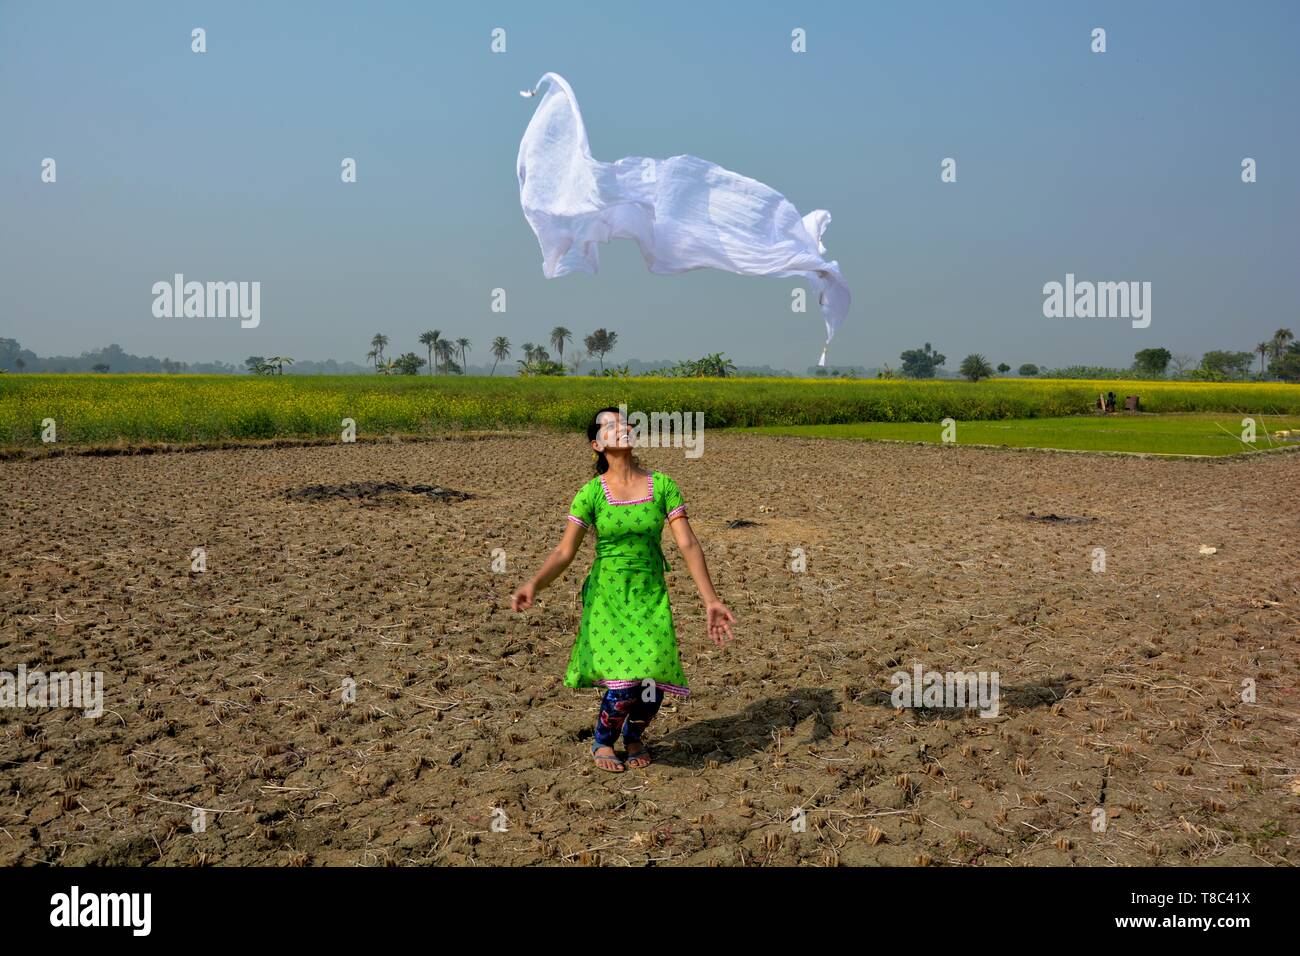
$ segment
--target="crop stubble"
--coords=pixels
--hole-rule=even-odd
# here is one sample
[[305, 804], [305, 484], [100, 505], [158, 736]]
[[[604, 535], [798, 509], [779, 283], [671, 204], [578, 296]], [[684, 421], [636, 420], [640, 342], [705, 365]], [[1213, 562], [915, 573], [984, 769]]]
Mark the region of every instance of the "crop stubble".
[[[699, 598], [666, 533], [671, 589], [692, 699], [667, 705], [650, 733], [658, 761], [648, 770], [609, 776], [591, 766], [588, 749], [597, 693], [560, 687], [592, 545], [526, 616], [509, 612], [508, 594], [557, 541], [570, 498], [588, 475], [589, 456], [578, 437], [551, 434], [409, 444], [230, 450], [124, 458], [74, 457], [0, 463], [7, 518], [0, 533], [0, 669], [103, 670], [106, 715], [94, 721], [70, 711], [0, 709], [0, 864], [828, 864], [1295, 864], [1300, 612], [1300, 460], [1159, 461], [713, 434], [702, 459], [652, 448], [642, 458], [678, 479], [720, 592], [738, 617], [736, 642], [720, 653], [705, 638]], [[999, 671], [1004, 698], [998, 719], [892, 710], [889, 675], [919, 662], [928, 670]], [[386, 494], [291, 496], [320, 484], [390, 488]], [[474, 495], [452, 502], [401, 489], [432, 485]], [[1091, 517], [1091, 522], [1027, 521], [1029, 513]], [[192, 548], [207, 548], [207, 572], [190, 573]], [[205, 832], [191, 832], [192, 807], [209, 810]], [[790, 571], [792, 548], [807, 552], [807, 573]], [[1241, 702], [1241, 680], [1257, 681], [1257, 703]], [[1107, 571], [1092, 573], [1092, 548], [1106, 548]], [[357, 681], [356, 703], [340, 702], [346, 677]], [[807, 832], [791, 831], [794, 808], [806, 810]], [[508, 573], [492, 572], [494, 548], [504, 549]], [[1106, 809], [1106, 833], [1091, 829], [1094, 808]], [[505, 812], [506, 832], [492, 831], [494, 807]]]

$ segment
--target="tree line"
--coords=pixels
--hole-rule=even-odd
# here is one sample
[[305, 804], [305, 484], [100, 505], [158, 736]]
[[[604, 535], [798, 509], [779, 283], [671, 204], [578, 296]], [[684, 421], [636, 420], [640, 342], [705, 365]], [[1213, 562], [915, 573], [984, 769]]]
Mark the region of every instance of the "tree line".
[[[1273, 380], [1300, 383], [1300, 344], [1290, 329], [1281, 328], [1250, 351], [1210, 350], [1199, 357], [1162, 348], [1138, 350], [1129, 369], [1083, 366], [1050, 369], [1023, 362], [1016, 370], [1021, 377], [1142, 379], [1167, 377], [1193, 381]], [[131, 355], [116, 344], [74, 357], [40, 357], [11, 338], [0, 338], [0, 372], [118, 372], [232, 374], [241, 368], [224, 363], [191, 363]], [[516, 361], [518, 374], [525, 376], [579, 374], [585, 361], [595, 357], [600, 367], [589, 370], [591, 375], [629, 376], [628, 365], [606, 369], [605, 358], [617, 348], [618, 333], [601, 328], [584, 337], [581, 348], [572, 348], [573, 332], [557, 325], [548, 336], [552, 351], [528, 341], [522, 344], [522, 358]], [[389, 336], [376, 333], [366, 357], [367, 364], [379, 374], [417, 374], [427, 365], [430, 374], [464, 374], [472, 344], [467, 338], [450, 339], [434, 329], [418, 336], [428, 358], [411, 351], [389, 358]], [[242, 369], [260, 375], [283, 375], [287, 366], [294, 366], [298, 374], [356, 374], [362, 368], [351, 362], [295, 360], [288, 356], [253, 356], [246, 358]], [[947, 357], [926, 343], [920, 348], [903, 351], [898, 371], [886, 366], [877, 377], [934, 378], [946, 364]], [[735, 364], [718, 352], [703, 358], [636, 374], [682, 377], [727, 377], [738, 374]], [[994, 367], [982, 353], [972, 353], [964, 358], [957, 369], [967, 380], [976, 381], [1009, 373], [1012, 367], [1004, 361]], [[489, 374], [515, 353], [509, 338], [498, 335], [489, 346], [493, 361]], [[853, 370], [811, 369], [814, 375], [854, 375]]]
[[[463, 337], [453, 340], [438, 330], [428, 330], [419, 336], [418, 341], [426, 350], [427, 359], [412, 350], [391, 358], [387, 352], [390, 342], [388, 335], [379, 332], [372, 337], [366, 359], [377, 373], [415, 375], [427, 365], [430, 374], [463, 374], [473, 342]], [[617, 333], [601, 328], [583, 338], [583, 349], [569, 349], [570, 358], [566, 365], [565, 350], [573, 342], [573, 333], [564, 326], [556, 326], [550, 332], [549, 343], [559, 357], [554, 360], [547, 349], [532, 342], [525, 342], [521, 347], [524, 358], [516, 360], [520, 376], [577, 374], [583, 362], [594, 356], [600, 363], [600, 374], [604, 374], [604, 358], [617, 347]], [[494, 360], [489, 375], [494, 375], [498, 365], [512, 356], [514, 347], [506, 336], [493, 338], [489, 351]]]
[[[1166, 378], [1172, 373], [1173, 378], [1195, 381], [1264, 380], [1300, 382], [1300, 344], [1290, 329], [1281, 328], [1251, 351], [1213, 350], [1205, 352], [1197, 363], [1194, 355], [1172, 352], [1165, 348], [1146, 348], [1135, 353], [1133, 363], [1129, 369], [1082, 366], [1045, 370], [1033, 363], [1022, 363], [1017, 371], [1021, 377], [1082, 378]], [[907, 350], [900, 354], [901, 366], [897, 372], [887, 367], [878, 377], [934, 378], [947, 359], [927, 342], [921, 348]], [[986, 357], [979, 353], [972, 353], [962, 360], [958, 370], [963, 377], [972, 382], [993, 377], [995, 370]], [[1012, 367], [1004, 362], [997, 365], [996, 372], [1004, 376]], [[1252, 375], [1251, 370], [1255, 355], [1259, 355], [1259, 373]]]

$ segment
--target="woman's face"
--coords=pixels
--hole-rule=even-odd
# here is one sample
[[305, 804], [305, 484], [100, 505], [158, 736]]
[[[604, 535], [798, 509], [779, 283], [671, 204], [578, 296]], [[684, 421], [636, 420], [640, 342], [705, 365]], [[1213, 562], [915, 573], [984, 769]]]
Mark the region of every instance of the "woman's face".
[[599, 429], [595, 441], [597, 450], [602, 451], [611, 448], [633, 448], [633, 432], [625, 419], [620, 418], [619, 414], [615, 412], [605, 412], [598, 417]]

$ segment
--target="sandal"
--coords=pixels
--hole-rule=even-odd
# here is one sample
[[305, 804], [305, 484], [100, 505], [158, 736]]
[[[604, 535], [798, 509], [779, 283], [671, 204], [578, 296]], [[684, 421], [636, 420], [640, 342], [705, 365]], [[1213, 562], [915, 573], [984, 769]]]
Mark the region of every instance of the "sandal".
[[[622, 760], [621, 761], [615, 753], [608, 755], [599, 755], [595, 752], [603, 746], [608, 747], [613, 751], [612, 745], [600, 745], [597, 743], [593, 743], [592, 748], [592, 754], [595, 759], [598, 768], [611, 773], [618, 773], [623, 772], [626, 768]], [[617, 769], [606, 767], [601, 765], [600, 761], [611, 761], [617, 764]]]
[[[650, 748], [642, 741], [633, 741], [632, 744], [640, 744], [642, 748], [640, 751], [634, 754], [629, 751], [624, 765], [630, 769], [643, 769], [653, 763]], [[644, 761], [639, 763], [634, 764], [633, 761]], [[625, 746], [630, 746], [625, 742]]]

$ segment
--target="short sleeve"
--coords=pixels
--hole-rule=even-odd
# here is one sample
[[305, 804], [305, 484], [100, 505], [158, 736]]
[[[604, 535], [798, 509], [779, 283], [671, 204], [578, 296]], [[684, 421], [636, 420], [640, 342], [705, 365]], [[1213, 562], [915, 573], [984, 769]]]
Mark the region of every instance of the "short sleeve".
[[670, 521], [676, 517], [685, 515], [686, 509], [680, 490], [674, 480], [665, 474], [660, 473], [660, 478], [663, 484], [663, 506], [666, 520]]
[[595, 482], [589, 482], [577, 492], [572, 502], [567, 519], [589, 530], [594, 529], [595, 522], [593, 490]]

